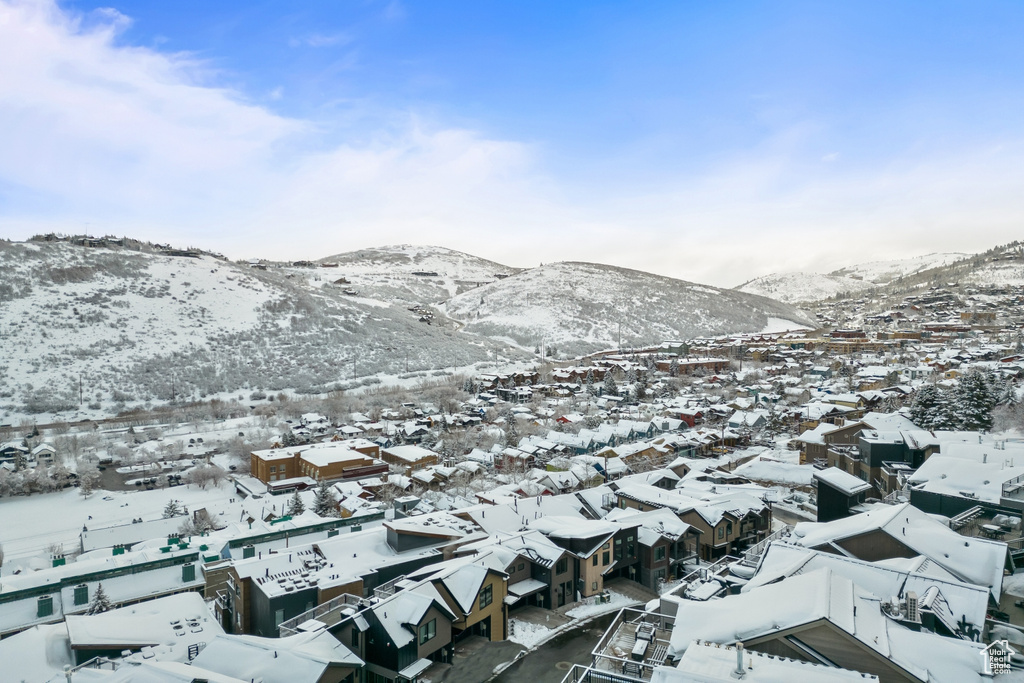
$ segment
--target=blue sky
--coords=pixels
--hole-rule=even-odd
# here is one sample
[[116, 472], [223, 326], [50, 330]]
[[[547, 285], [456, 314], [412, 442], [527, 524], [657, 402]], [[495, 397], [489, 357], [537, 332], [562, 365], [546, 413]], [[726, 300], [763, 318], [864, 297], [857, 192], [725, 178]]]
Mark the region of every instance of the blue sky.
[[233, 257], [274, 256], [313, 258], [367, 246], [405, 242], [436, 243], [519, 266], [557, 260], [603, 261], [729, 287], [768, 271], [831, 270], [854, 262], [942, 251], [976, 251], [1019, 237], [1023, 209], [1024, 4], [1005, 2], [672, 2], [620, 3], [352, 2], [122, 2], [114, 4], [0, 0], [0, 43], [12, 46], [0, 56], [0, 140], [9, 150], [0, 161], [0, 236], [18, 239], [43, 230], [109, 232], [218, 249]]

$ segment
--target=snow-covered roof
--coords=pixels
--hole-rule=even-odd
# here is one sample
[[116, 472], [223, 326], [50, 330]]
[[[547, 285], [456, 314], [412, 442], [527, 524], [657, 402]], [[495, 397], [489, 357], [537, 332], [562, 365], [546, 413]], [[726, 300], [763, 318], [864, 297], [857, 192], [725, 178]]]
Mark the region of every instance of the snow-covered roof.
[[908, 481], [913, 489], [944, 495], [973, 499], [998, 505], [1003, 498], [1005, 486], [1021, 485], [1024, 480], [1024, 457], [1019, 457], [1023, 465], [1011, 467], [1009, 458], [1004, 459], [1002, 451], [992, 451], [987, 461], [965, 457], [934, 455], [927, 460], [910, 477]]
[[[869, 683], [879, 680], [877, 676], [826, 665], [761, 653], [754, 650], [746, 650], [743, 654], [744, 683], [792, 683], [796, 681], [813, 681], [817, 683]], [[651, 683], [732, 683], [738, 679], [734, 672], [737, 666], [736, 648], [713, 643], [695, 642], [689, 646], [676, 667], [658, 666], [652, 672]]]
[[988, 606], [989, 594], [987, 587], [965, 583], [924, 557], [908, 558], [896, 563], [883, 562], [869, 562], [832, 553], [822, 552], [783, 542], [771, 542], [760, 560], [755, 574], [742, 588], [742, 592], [749, 592], [787, 577], [806, 573], [825, 567], [851, 580], [857, 585], [884, 599], [895, 597], [905, 599], [907, 592], [912, 591], [923, 597], [933, 586], [939, 590], [949, 610], [936, 605], [935, 612], [955, 626], [961, 619], [982, 629]]
[[172, 535], [177, 536], [180, 528], [191, 518], [187, 513], [166, 518], [162, 518], [138, 523], [121, 524], [114, 526], [86, 529], [81, 532], [81, 543], [83, 552], [89, 552], [97, 549], [108, 548], [121, 544], [130, 546], [145, 540]]
[[825, 523], [803, 522], [795, 527], [792, 538], [793, 542], [811, 548], [827, 546], [843, 553], [837, 544], [845, 539], [878, 530], [884, 531], [917, 554], [924, 555], [962, 580], [989, 588], [996, 600], [1000, 594], [1007, 547], [1005, 543], [977, 538], [961, 536], [927, 514], [907, 503], [893, 506], [878, 506], [867, 512]]
[[980, 644], [909, 629], [887, 618], [882, 612], [879, 598], [856, 585], [853, 581], [825, 567], [738, 595], [705, 602], [678, 599], [674, 627], [670, 639], [669, 656], [681, 657], [694, 641], [708, 641], [720, 644], [735, 644], [824, 619], [921, 682], [939, 681], [981, 682], [983, 662]]
[[852, 496], [867, 491], [871, 488], [871, 485], [855, 476], [835, 467], [829, 467], [823, 470], [817, 470], [813, 472], [813, 476], [814, 480], [824, 483], [848, 496]]
[[320, 680], [328, 667], [337, 665], [360, 667], [363, 661], [326, 630], [309, 633], [300, 633], [282, 638], [264, 638], [242, 635], [220, 635], [212, 639], [192, 662], [194, 667], [244, 680], [261, 680], [265, 683], [315, 683]]

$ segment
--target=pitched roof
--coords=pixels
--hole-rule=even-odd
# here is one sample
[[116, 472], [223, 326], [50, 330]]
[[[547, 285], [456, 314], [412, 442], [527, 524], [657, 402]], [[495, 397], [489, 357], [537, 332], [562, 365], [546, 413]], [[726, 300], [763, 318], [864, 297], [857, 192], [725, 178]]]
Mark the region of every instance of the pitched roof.
[[850, 554], [836, 544], [843, 540], [877, 530], [883, 531], [899, 541], [916, 553], [927, 557], [962, 580], [989, 588], [994, 597], [998, 600], [1001, 590], [1007, 544], [995, 541], [961, 536], [942, 523], [908, 503], [892, 506], [877, 506], [868, 512], [825, 523], [803, 522], [795, 527], [792, 539], [797, 544], [812, 548], [828, 546], [844, 554]]

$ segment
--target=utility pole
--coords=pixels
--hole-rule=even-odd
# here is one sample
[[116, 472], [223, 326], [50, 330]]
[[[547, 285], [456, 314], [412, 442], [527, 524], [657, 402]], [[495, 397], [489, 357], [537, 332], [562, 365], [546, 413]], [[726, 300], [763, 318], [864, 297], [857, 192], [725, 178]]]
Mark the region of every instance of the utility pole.
[[80, 374], [79, 379], [79, 385], [80, 403], [80, 407], [83, 403], [83, 390], [82, 377]]

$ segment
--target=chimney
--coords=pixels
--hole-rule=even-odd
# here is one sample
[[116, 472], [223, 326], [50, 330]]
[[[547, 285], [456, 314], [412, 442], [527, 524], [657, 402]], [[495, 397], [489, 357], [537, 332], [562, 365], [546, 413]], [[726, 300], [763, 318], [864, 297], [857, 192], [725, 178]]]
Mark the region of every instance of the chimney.
[[744, 662], [744, 647], [742, 642], [736, 644], [736, 656], [737, 660], [735, 673], [736, 677], [742, 677], [745, 675]]

